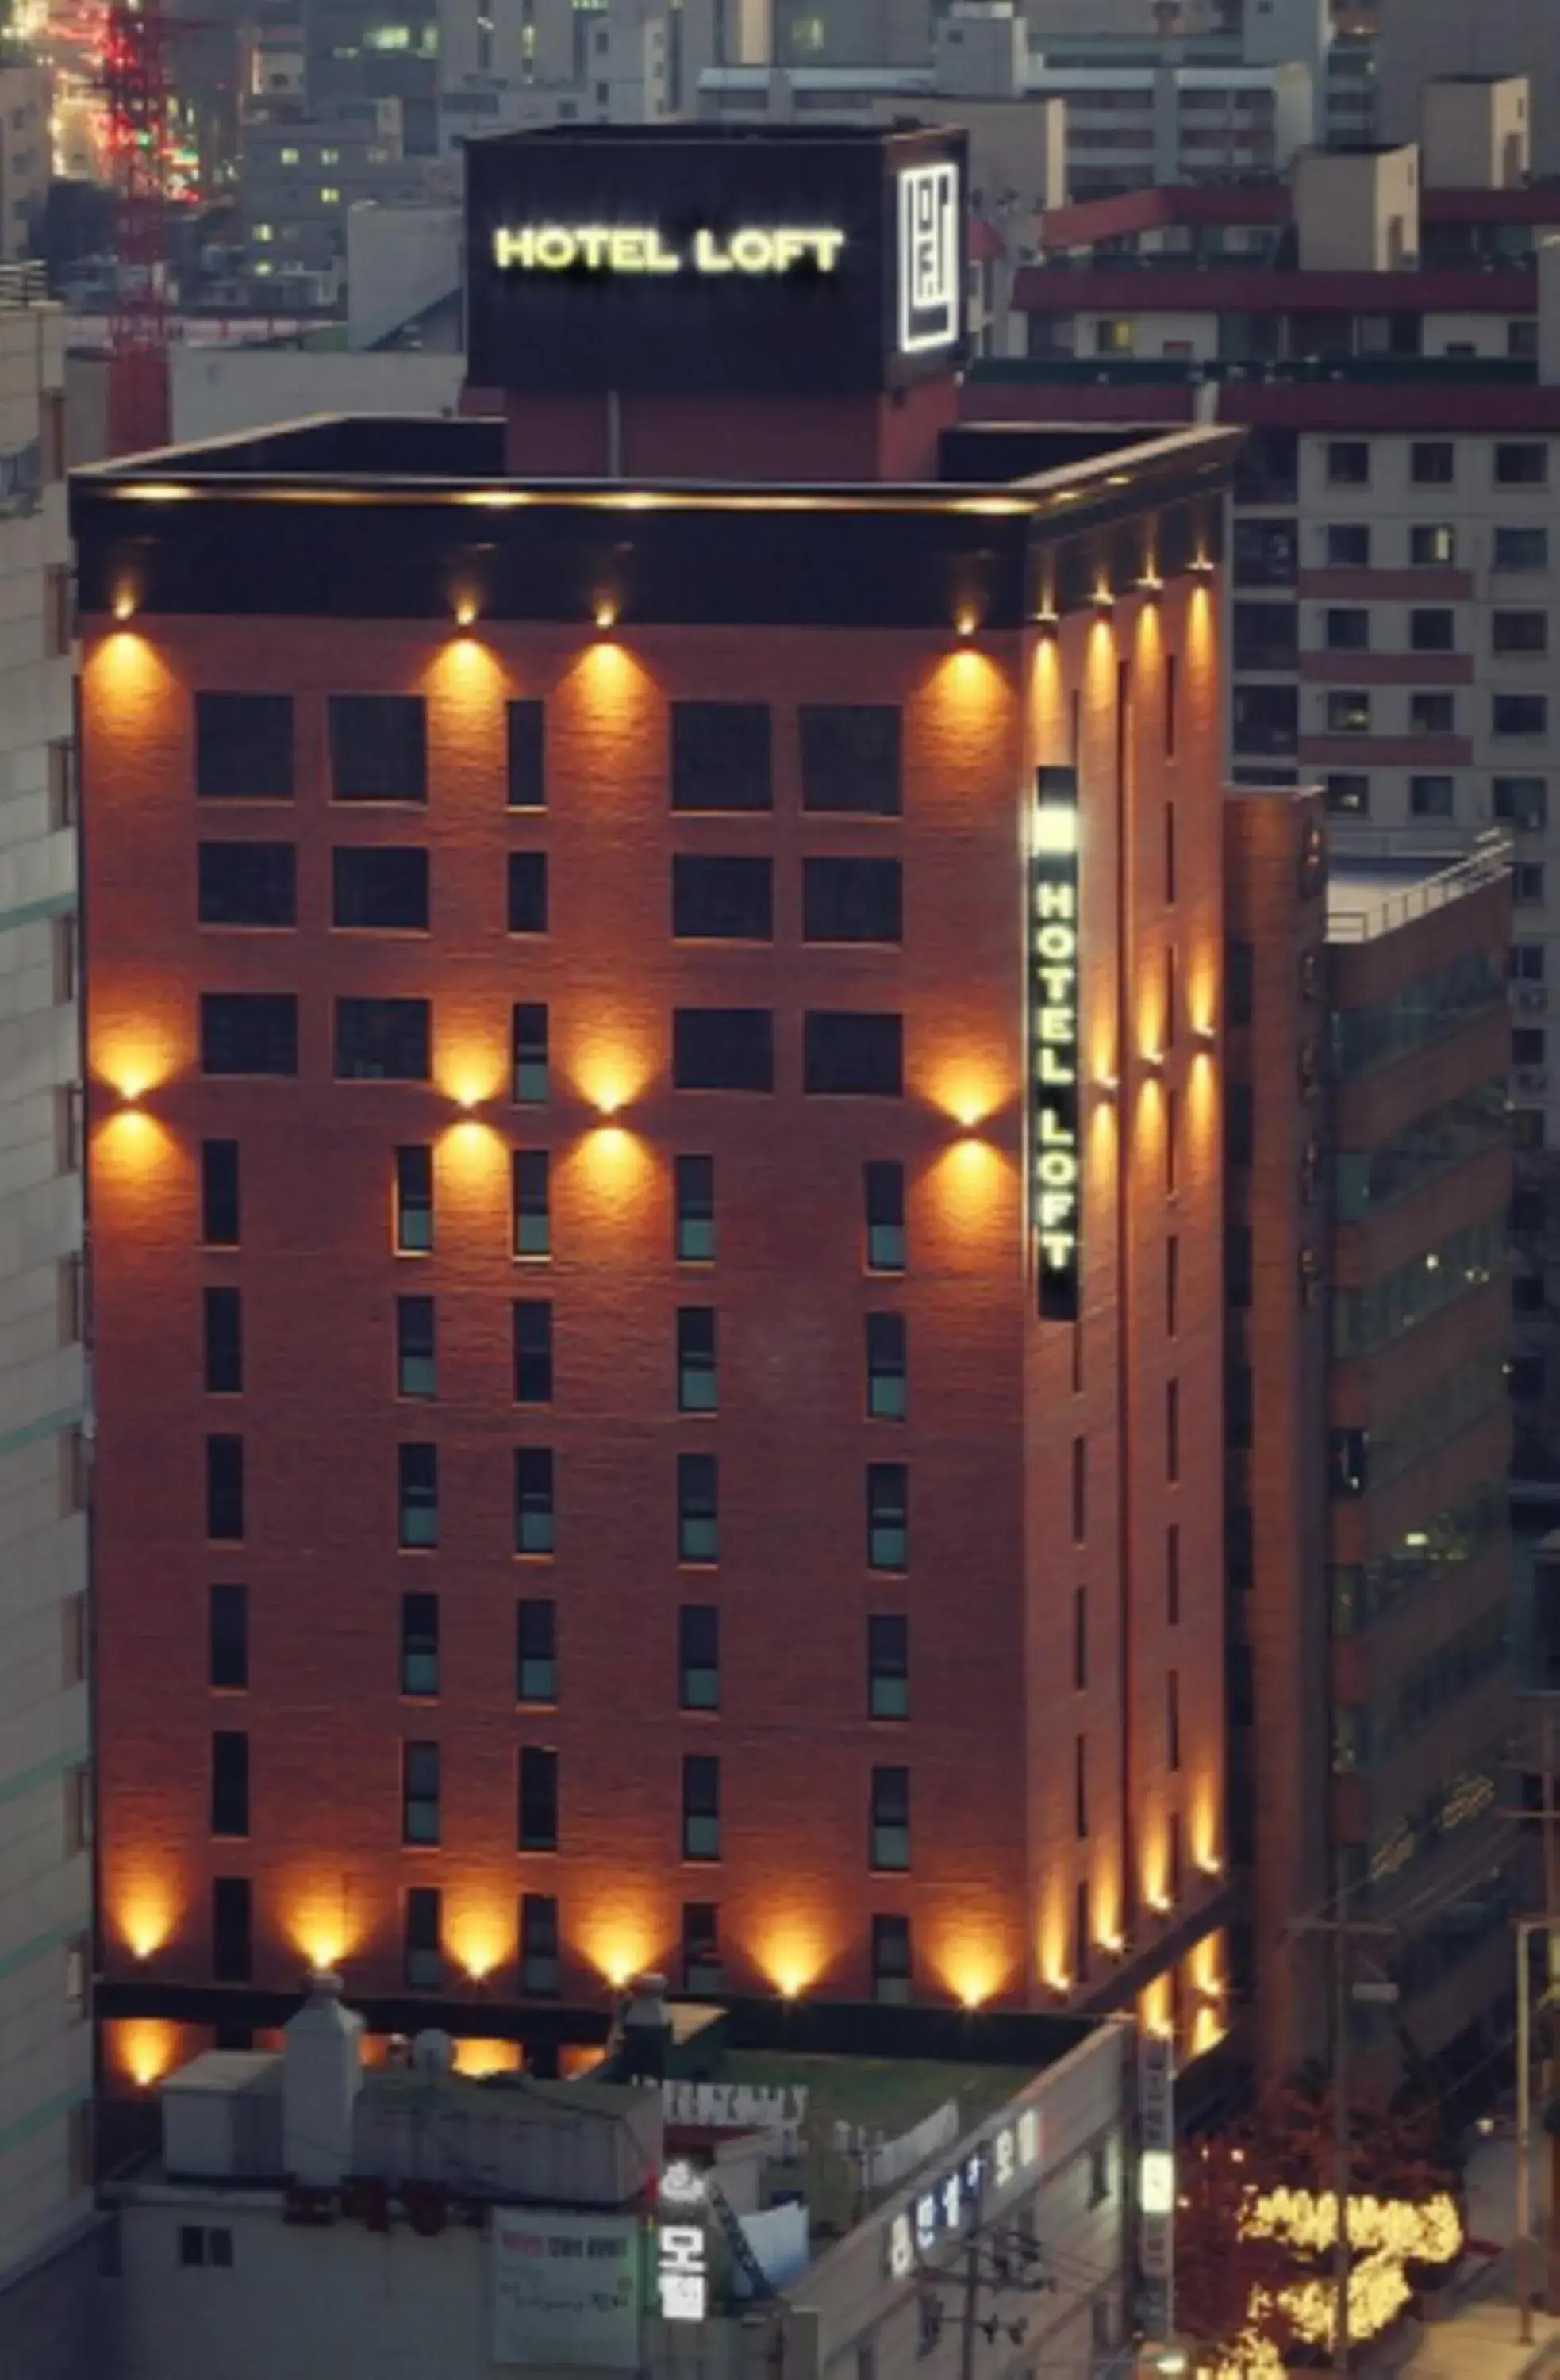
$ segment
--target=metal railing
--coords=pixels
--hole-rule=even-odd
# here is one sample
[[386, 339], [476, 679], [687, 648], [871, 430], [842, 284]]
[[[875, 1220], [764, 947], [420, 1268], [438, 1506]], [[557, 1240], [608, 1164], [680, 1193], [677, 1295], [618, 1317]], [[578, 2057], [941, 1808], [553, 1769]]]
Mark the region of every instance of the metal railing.
[[[1353, 904], [1346, 906], [1341, 890], [1330, 895], [1326, 938], [1332, 942], [1361, 942], [1395, 929], [1504, 877], [1510, 869], [1510, 844], [1505, 836], [1493, 832], [1481, 835], [1467, 854], [1433, 874], [1417, 879], [1397, 892], [1385, 891], [1355, 896]], [[1353, 839], [1340, 850], [1340, 856], [1377, 856]]]

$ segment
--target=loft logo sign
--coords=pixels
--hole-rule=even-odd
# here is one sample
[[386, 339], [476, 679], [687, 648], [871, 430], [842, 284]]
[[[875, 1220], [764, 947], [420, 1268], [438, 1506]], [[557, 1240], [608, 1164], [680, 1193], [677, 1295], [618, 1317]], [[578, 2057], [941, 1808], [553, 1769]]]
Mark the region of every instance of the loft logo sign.
[[1029, 1034], [1030, 1056], [1030, 1207], [1036, 1266], [1038, 1311], [1042, 1318], [1073, 1320], [1078, 1316], [1081, 1189], [1078, 1073], [1079, 1047], [1078, 785], [1076, 771], [1069, 769], [1040, 769], [1031, 829], [1028, 970]]
[[674, 244], [655, 226], [546, 222], [494, 231], [493, 255], [499, 269], [546, 273], [578, 273], [633, 275], [670, 275], [689, 272], [702, 275], [782, 276], [800, 273], [825, 274], [835, 273], [847, 237], [839, 229], [743, 226], [726, 235], [701, 227], [685, 246]]

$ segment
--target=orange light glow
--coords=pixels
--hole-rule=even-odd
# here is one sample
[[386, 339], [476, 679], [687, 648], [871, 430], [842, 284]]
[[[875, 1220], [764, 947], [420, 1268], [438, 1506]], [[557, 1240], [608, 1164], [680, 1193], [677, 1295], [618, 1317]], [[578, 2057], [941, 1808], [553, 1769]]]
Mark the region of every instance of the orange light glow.
[[150, 2090], [179, 2063], [179, 2028], [172, 2022], [138, 2019], [115, 2022], [111, 2028], [111, 2064], [132, 2081], [138, 2089]]
[[323, 1971], [337, 1968], [353, 1947], [354, 1932], [348, 1922], [343, 1887], [323, 1884], [303, 1888], [293, 1901], [287, 1916], [287, 1933], [310, 1966]]
[[935, 1961], [950, 1993], [969, 2010], [976, 2010], [999, 1995], [1006, 1980], [999, 1955], [988, 1945], [978, 1941], [961, 1940], [951, 1945], [946, 1954]]
[[512, 1937], [502, 1917], [495, 1912], [474, 1911], [453, 1913], [447, 1924], [446, 1937], [451, 1955], [471, 1981], [481, 1983], [496, 1971], [513, 1950]]
[[815, 1926], [800, 1917], [786, 1918], [772, 1925], [756, 1949], [756, 1962], [780, 1997], [795, 1999], [815, 1985], [826, 1964], [826, 1954]]
[[642, 1095], [655, 1074], [656, 1057], [648, 1033], [621, 1027], [609, 1038], [592, 1035], [576, 1052], [570, 1070], [581, 1098], [605, 1118], [617, 1116]]
[[91, 1062], [93, 1071], [127, 1105], [134, 1105], [171, 1078], [178, 1061], [170, 1038], [147, 1026], [104, 1026], [93, 1036]]
[[437, 1087], [458, 1107], [469, 1112], [499, 1097], [505, 1087], [502, 1062], [494, 1052], [466, 1045], [441, 1054], [436, 1073]]
[[460, 628], [467, 629], [473, 625], [478, 616], [478, 606], [471, 598], [463, 598], [456, 603], [455, 613], [456, 622]]
[[933, 1056], [925, 1075], [926, 1094], [934, 1105], [967, 1133], [976, 1132], [1012, 1100], [1016, 1087], [1006, 1078], [995, 1056], [965, 1054], [941, 1060]]
[[497, 2073], [518, 2071], [521, 2062], [520, 2045], [515, 2042], [459, 2037], [455, 2044], [455, 2070], [467, 2078], [479, 2079]]
[[654, 1937], [648, 1924], [628, 1913], [604, 1913], [583, 1928], [580, 1947], [584, 1956], [614, 1990], [622, 1990], [636, 1975], [651, 1970], [655, 1964]]
[[143, 1961], [152, 1958], [167, 1941], [175, 1927], [172, 1890], [152, 1879], [141, 1879], [124, 1892], [118, 1902], [117, 1920], [119, 1934], [136, 1959]]
[[156, 1163], [176, 1149], [173, 1136], [159, 1121], [138, 1107], [128, 1106], [118, 1113], [104, 1120], [94, 1136], [95, 1160], [105, 1175], [112, 1173], [128, 1178], [148, 1175]]
[[609, 599], [603, 599], [596, 603], [593, 613], [594, 623], [598, 630], [603, 632], [609, 631], [617, 624], [618, 611], [616, 604]]
[[1166, 1972], [1155, 1977], [1139, 1997], [1138, 2012], [1140, 2024], [1145, 2032], [1165, 2038], [1173, 2035], [1173, 2010], [1172, 1976]]

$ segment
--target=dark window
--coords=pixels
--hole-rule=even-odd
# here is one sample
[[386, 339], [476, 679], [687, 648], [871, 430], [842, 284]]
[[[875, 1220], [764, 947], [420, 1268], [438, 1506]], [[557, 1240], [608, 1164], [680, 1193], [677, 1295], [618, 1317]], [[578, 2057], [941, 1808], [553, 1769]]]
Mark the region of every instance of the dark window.
[[247, 1837], [250, 1828], [249, 1735], [239, 1730], [217, 1730], [211, 1738], [210, 1818], [213, 1836], [238, 1838]]
[[1456, 698], [1452, 694], [1419, 691], [1409, 694], [1409, 732], [1416, 735], [1444, 735], [1456, 732]]
[[1516, 903], [1522, 905], [1542, 905], [1545, 900], [1545, 869], [1542, 863], [1517, 862], [1513, 870], [1513, 896]]
[[1335, 523], [1327, 525], [1325, 531], [1326, 565], [1334, 568], [1369, 568], [1371, 565], [1371, 537], [1369, 525]]
[[864, 1193], [866, 1244], [866, 1267], [869, 1271], [903, 1272], [907, 1254], [903, 1165], [896, 1160], [869, 1160], [864, 1167]]
[[903, 1720], [909, 1716], [908, 1678], [908, 1621], [902, 1614], [880, 1614], [868, 1616], [868, 1658], [869, 1717], [881, 1720]]
[[869, 1566], [874, 1570], [902, 1572], [908, 1568], [908, 1467], [900, 1463], [875, 1463], [866, 1466], [866, 1490]]
[[290, 798], [293, 794], [293, 698], [285, 694], [196, 693], [196, 793], [202, 797]]
[[547, 1403], [552, 1401], [554, 1385], [553, 1310], [550, 1300], [522, 1300], [513, 1305], [513, 1347], [514, 1399], [517, 1403]]
[[1455, 613], [1447, 608], [1412, 609], [1409, 613], [1410, 649], [1416, 652], [1447, 653], [1455, 650]]
[[724, 1988], [724, 1969], [719, 1942], [718, 1908], [713, 1903], [683, 1904], [681, 1918], [681, 1958], [683, 1987], [689, 1992], [708, 1991], [718, 1992]]
[[867, 1408], [870, 1418], [904, 1419], [907, 1410], [907, 1322], [899, 1312], [880, 1311], [868, 1314], [865, 1319], [867, 1374]]
[[205, 993], [201, 996], [201, 1062], [203, 1075], [294, 1076], [298, 1069], [298, 1002], [295, 995], [284, 993]]
[[440, 1841], [440, 1747], [436, 1742], [420, 1741], [403, 1744], [402, 1840], [407, 1845], [434, 1845]]
[[1548, 615], [1543, 610], [1495, 610], [1492, 616], [1492, 650], [1497, 654], [1542, 654], [1548, 651]]
[[767, 857], [713, 856], [678, 854], [672, 859], [672, 931], [678, 938], [769, 941], [773, 929], [772, 863]]
[[1424, 817], [1449, 817], [1455, 814], [1455, 778], [1445, 774], [1416, 775], [1409, 778], [1409, 801], [1411, 815]]
[[676, 1471], [678, 1560], [685, 1563], [713, 1563], [719, 1558], [718, 1473], [716, 1458], [712, 1454], [686, 1453], [677, 1456]]
[[687, 811], [762, 811], [773, 806], [770, 712], [766, 704], [679, 701], [671, 705], [671, 803], [673, 809]]
[[1333, 608], [1324, 612], [1324, 642], [1327, 649], [1333, 650], [1367, 650], [1370, 645], [1370, 612], [1364, 607]]
[[510, 933], [542, 934], [548, 929], [548, 870], [545, 852], [529, 850], [509, 853], [507, 862], [507, 927]]
[[551, 1598], [525, 1598], [517, 1602], [517, 1701], [526, 1703], [552, 1705], [557, 1699], [557, 1670], [555, 1604]]
[[873, 1998], [879, 2004], [904, 2005], [909, 2000], [911, 1982], [911, 1949], [910, 1920], [903, 1915], [874, 1915], [871, 1920], [871, 1971]]
[[1507, 973], [1511, 980], [1542, 983], [1545, 978], [1546, 948], [1543, 943], [1523, 942], [1511, 944], [1507, 953]]
[[1497, 736], [1541, 737], [1547, 734], [1547, 698], [1542, 695], [1497, 694], [1492, 699], [1493, 730]]
[[803, 705], [798, 715], [803, 809], [894, 817], [902, 807], [900, 713], [896, 707], [879, 705], [823, 706]]
[[901, 1015], [891, 1012], [808, 1012], [804, 1018], [804, 1089], [810, 1094], [901, 1097], [903, 1089], [903, 1035]]
[[398, 1544], [405, 1548], [429, 1548], [439, 1542], [437, 1449], [431, 1443], [408, 1442], [398, 1446]]
[[518, 1552], [533, 1555], [553, 1554], [555, 1543], [554, 1455], [550, 1448], [518, 1448], [515, 1456], [516, 1507], [516, 1545]]
[[436, 1394], [436, 1304], [432, 1294], [399, 1295], [396, 1301], [396, 1394], [403, 1398], [428, 1399]]
[[433, 1245], [433, 1183], [432, 1148], [425, 1145], [405, 1145], [395, 1150], [395, 1197], [394, 1226], [396, 1252], [402, 1254], [428, 1253]]
[[1165, 1298], [1165, 1328], [1167, 1337], [1174, 1338], [1178, 1331], [1179, 1239], [1173, 1235], [1166, 1239], [1164, 1274]]
[[1455, 527], [1449, 524], [1418, 524], [1409, 528], [1409, 561], [1413, 567], [1444, 568], [1455, 565], [1456, 552], [1456, 534]]
[[519, 1931], [520, 1973], [520, 1991], [536, 1998], [555, 1995], [559, 1987], [560, 1964], [558, 1903], [554, 1896], [526, 1894], [521, 1898]]
[[1495, 571], [1546, 571], [1549, 565], [1548, 529], [1542, 527], [1495, 528], [1493, 534], [1492, 566]]
[[408, 1889], [405, 1905], [404, 1980], [408, 1988], [437, 1990], [444, 1981], [441, 1893], [437, 1888], [420, 1887]]
[[1181, 1768], [1180, 1707], [1177, 1672], [1172, 1670], [1167, 1673], [1165, 1722], [1166, 1731], [1166, 1760], [1168, 1768], [1173, 1772]]
[[1165, 1384], [1165, 1457], [1167, 1480], [1173, 1483], [1178, 1480], [1180, 1470], [1179, 1387], [1177, 1381], [1173, 1379]]
[[682, 1857], [689, 1861], [713, 1861], [720, 1857], [720, 1763], [713, 1755], [685, 1755], [682, 1765]]
[[518, 1762], [518, 1848], [528, 1851], [556, 1851], [559, 1838], [559, 1784], [557, 1754], [553, 1750], [529, 1745], [521, 1747]]
[[247, 1587], [239, 1584], [213, 1584], [208, 1589], [208, 1677], [212, 1688], [242, 1691], [249, 1683]]
[[198, 846], [198, 920], [202, 925], [274, 928], [292, 927], [296, 922], [296, 853], [291, 843], [202, 842]]
[[807, 941], [898, 943], [902, 939], [901, 863], [896, 859], [875, 857], [808, 857], [803, 861], [803, 936]]
[[1074, 1766], [1075, 1833], [1079, 1840], [1086, 1839], [1089, 1831], [1088, 1764], [1087, 1737], [1079, 1733], [1075, 1739], [1075, 1755]]
[[1332, 441], [1326, 446], [1326, 473], [1329, 483], [1335, 485], [1368, 485], [1371, 478], [1371, 452], [1369, 444], [1362, 441]]
[[1249, 1026], [1252, 1019], [1254, 979], [1254, 945], [1247, 941], [1232, 940], [1225, 946], [1225, 999], [1227, 1022], [1232, 1026]]
[[1298, 694], [1295, 686], [1236, 685], [1232, 698], [1233, 741], [1237, 751], [1267, 758], [1288, 758], [1297, 753], [1298, 732]]
[[206, 1287], [203, 1296], [204, 1385], [209, 1393], [236, 1393], [242, 1390], [243, 1380], [241, 1299], [238, 1287]]
[[1430, 442], [1415, 441], [1410, 445], [1410, 480], [1416, 485], [1449, 485], [1454, 484], [1456, 473], [1456, 449], [1452, 442]]
[[336, 1079], [427, 1081], [430, 1074], [431, 1004], [426, 999], [343, 997], [336, 1001], [335, 1069]]
[[1369, 691], [1362, 689], [1334, 689], [1327, 692], [1325, 698], [1326, 725], [1329, 733], [1369, 734], [1371, 724], [1371, 698]]
[[1494, 480], [1498, 485], [1545, 485], [1548, 478], [1547, 446], [1541, 443], [1503, 443], [1496, 445], [1494, 453]]
[[1075, 1543], [1082, 1543], [1086, 1537], [1087, 1521], [1087, 1440], [1079, 1436], [1073, 1440], [1071, 1473], [1071, 1536]]
[[710, 1605], [683, 1605], [678, 1609], [677, 1638], [679, 1706], [686, 1711], [715, 1710], [720, 1705], [719, 1615], [717, 1608]]
[[201, 1142], [201, 1241], [208, 1245], [238, 1245], [240, 1234], [240, 1188], [238, 1143], [232, 1139], [208, 1139]]
[[1235, 669], [1261, 671], [1294, 669], [1298, 662], [1298, 615], [1294, 602], [1261, 602], [1248, 601], [1236, 602], [1232, 608], [1231, 657]]
[[550, 1163], [547, 1150], [514, 1150], [512, 1160], [513, 1250], [516, 1257], [542, 1258], [551, 1253], [550, 1219]]
[[874, 1767], [871, 1771], [870, 1806], [870, 1865], [875, 1870], [908, 1870], [910, 1864], [909, 1773], [905, 1767]]
[[328, 722], [333, 795], [336, 800], [424, 802], [427, 795], [425, 706], [420, 697], [399, 695], [338, 695], [328, 698]]
[[712, 1262], [715, 1254], [714, 1165], [713, 1156], [683, 1155], [676, 1159], [676, 1256], [680, 1262]]
[[235, 1434], [209, 1435], [206, 1439], [206, 1535], [211, 1540], [241, 1541], [245, 1528], [244, 1455], [243, 1439]]
[[205, 2229], [200, 2226], [180, 2226], [178, 2232], [178, 2261], [181, 2266], [189, 2267], [204, 2266], [205, 2261]]
[[1088, 1684], [1089, 1661], [1088, 1640], [1088, 1596], [1086, 1587], [1080, 1586], [1074, 1589], [1073, 1609], [1073, 1683], [1076, 1690], [1085, 1690]]
[[549, 1094], [549, 1026], [547, 1006], [542, 1003], [517, 1003], [512, 1010], [512, 1070], [514, 1100], [521, 1105], [545, 1102]]
[[333, 852], [333, 923], [337, 929], [427, 930], [429, 923], [429, 855], [425, 848], [410, 845], [356, 845], [336, 847]]
[[538, 810], [546, 807], [544, 719], [543, 703], [538, 698], [511, 699], [507, 705], [507, 806], [512, 808]]
[[436, 1697], [439, 1690], [439, 1602], [436, 1593], [420, 1591], [402, 1594], [400, 1609], [399, 1692], [405, 1696]]
[[773, 1015], [768, 1009], [683, 1008], [674, 1011], [674, 1087], [678, 1089], [771, 1091], [774, 1086]]
[[212, 1883], [213, 1976], [216, 1982], [248, 1982], [252, 1971], [251, 1888], [248, 1878], [216, 1877]]

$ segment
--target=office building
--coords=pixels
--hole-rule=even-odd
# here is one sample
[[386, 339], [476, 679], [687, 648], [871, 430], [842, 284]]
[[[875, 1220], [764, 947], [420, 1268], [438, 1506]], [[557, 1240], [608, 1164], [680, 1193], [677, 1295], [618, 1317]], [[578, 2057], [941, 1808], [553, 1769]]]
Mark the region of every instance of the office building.
[[22, 2344], [17, 2370], [55, 2380], [80, 2369], [80, 2282], [69, 2252], [90, 2219], [91, 2052], [89, 2010], [91, 1782], [88, 1754], [86, 1560], [87, 1400], [83, 1353], [82, 1206], [69, 550], [65, 510], [62, 314], [44, 301], [41, 267], [0, 270], [0, 2339]]
[[[408, 1994], [457, 2036], [476, 2007], [518, 2004], [528, 2046], [571, 2039], [627, 1975], [660, 1964], [678, 1987], [1024, 2010], [1139, 2005], [1196, 2052], [1219, 2037], [1225, 1927], [1219, 537], [1235, 440], [1221, 429], [1038, 438], [1026, 458], [957, 417], [963, 142], [945, 132], [722, 134], [668, 128], [499, 140], [469, 152], [469, 419], [309, 424], [79, 475], [91, 947], [105, 2007], [111, 2017], [252, 2027], [307, 1958], [338, 1961], [369, 2015]], [[625, 224], [584, 272], [559, 268]]]

